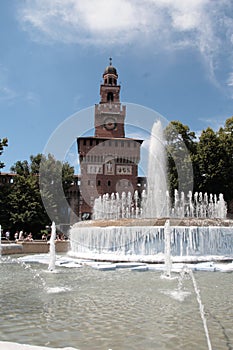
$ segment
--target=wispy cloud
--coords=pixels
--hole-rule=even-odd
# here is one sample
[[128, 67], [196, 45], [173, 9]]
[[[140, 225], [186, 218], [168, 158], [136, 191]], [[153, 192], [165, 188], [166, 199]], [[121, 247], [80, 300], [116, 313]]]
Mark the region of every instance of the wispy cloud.
[[228, 86], [233, 87], [233, 73], [232, 71], [229, 75], [227, 82], [227, 84]]
[[4, 86], [0, 86], [0, 101], [10, 101], [16, 98], [17, 96], [17, 94], [13, 90], [8, 87]]
[[210, 0], [107, 0], [25, 0], [19, 11], [19, 19], [24, 29], [28, 31], [34, 40], [44, 40], [48, 42], [78, 43], [85, 45], [122, 45], [130, 43], [136, 45], [140, 43], [148, 44], [155, 50], [173, 50], [190, 47], [198, 50], [208, 65], [209, 69], [213, 75], [218, 63], [218, 56], [225, 52], [231, 53], [233, 42], [233, 19], [231, 15], [233, 11], [233, 5], [231, 0], [214, 1]]
[[37, 105], [40, 101], [40, 97], [38, 96], [39, 95], [31, 91], [30, 91], [25, 94], [25, 98], [26, 102], [27, 102], [31, 105]]

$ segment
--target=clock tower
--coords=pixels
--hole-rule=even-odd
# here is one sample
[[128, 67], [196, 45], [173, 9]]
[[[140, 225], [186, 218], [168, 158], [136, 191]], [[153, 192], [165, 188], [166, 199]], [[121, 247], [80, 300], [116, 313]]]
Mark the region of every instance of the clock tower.
[[120, 100], [120, 86], [117, 82], [118, 76], [116, 68], [112, 66], [112, 61], [110, 57], [110, 64], [106, 68], [103, 74], [103, 82], [100, 87], [100, 95], [101, 99], [99, 104], [95, 105], [95, 137], [116, 137], [121, 138], [125, 137], [124, 123], [125, 121], [126, 107], [121, 105]]
[[100, 103], [95, 105], [94, 123], [95, 127], [94, 136], [80, 137], [77, 140], [81, 174], [81, 181], [80, 186], [81, 198], [80, 211], [82, 219], [91, 218], [92, 211], [95, 199], [101, 195], [106, 194], [129, 192], [133, 193], [137, 189], [138, 179], [138, 164], [140, 160], [140, 148], [143, 140], [129, 138], [125, 137], [125, 128], [126, 106], [121, 104], [120, 99], [120, 85], [117, 84], [118, 76], [116, 68], [112, 64], [112, 60], [110, 57], [110, 61], [103, 74], [103, 81], [100, 86]]

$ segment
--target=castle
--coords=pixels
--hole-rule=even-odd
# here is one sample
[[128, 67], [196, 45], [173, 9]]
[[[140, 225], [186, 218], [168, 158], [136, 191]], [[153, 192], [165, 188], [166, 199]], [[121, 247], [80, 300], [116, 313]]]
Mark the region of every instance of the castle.
[[81, 174], [80, 191], [81, 197], [79, 214], [83, 220], [91, 217], [94, 200], [105, 193], [112, 193], [133, 192], [138, 189], [138, 166], [140, 159], [140, 148], [143, 140], [125, 137], [126, 106], [121, 104], [120, 99], [120, 91], [121, 87], [118, 83], [118, 74], [116, 69], [112, 64], [112, 60], [110, 57], [110, 62], [103, 74], [103, 81], [100, 86], [100, 103], [95, 105], [94, 120], [94, 125], [95, 131], [94, 136], [80, 137], [77, 140]]

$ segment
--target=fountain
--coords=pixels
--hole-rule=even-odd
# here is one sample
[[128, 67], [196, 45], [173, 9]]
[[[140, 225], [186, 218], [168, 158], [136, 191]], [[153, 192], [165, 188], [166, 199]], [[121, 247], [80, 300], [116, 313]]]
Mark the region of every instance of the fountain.
[[49, 271], [53, 271], [55, 270], [56, 254], [55, 248], [56, 230], [56, 226], [54, 220], [52, 223], [51, 229], [51, 233], [50, 242], [49, 240], [50, 247], [49, 251], [50, 253], [50, 257], [48, 269]]
[[[148, 185], [147, 192], [143, 190], [140, 197], [137, 191], [133, 194], [127, 193], [106, 194], [96, 199], [94, 206], [93, 221], [77, 223], [71, 229], [70, 234], [72, 255], [83, 258], [91, 258], [103, 260], [122, 261], [164, 262], [168, 258], [164, 248], [168, 247], [174, 261], [185, 262], [192, 261], [233, 260], [233, 245], [232, 222], [226, 219], [226, 204], [222, 195], [196, 193], [188, 192], [187, 196], [182, 192], [175, 190], [173, 207], [167, 189], [166, 162], [161, 122], [157, 121], [153, 126], [151, 138], [148, 172]], [[165, 222], [166, 218], [170, 218], [170, 244], [167, 243]]]
[[171, 236], [170, 221], [168, 220], [166, 220], [164, 227], [164, 231], [165, 247], [164, 251], [165, 259], [164, 261], [165, 265], [165, 276], [169, 278], [171, 278], [171, 270], [172, 266], [171, 253]]
[[143, 202], [142, 208], [144, 216], [152, 218], [166, 217], [170, 216], [170, 202], [168, 198], [167, 178], [166, 161], [166, 157], [164, 143], [163, 130], [161, 122], [158, 120], [153, 126], [150, 139], [149, 158], [148, 166], [147, 187], [147, 195], [146, 199], [145, 204]]
[[[160, 279], [161, 273], [155, 269], [156, 265], [150, 265], [148, 272], [141, 273], [129, 268], [123, 268], [124, 264], [119, 264], [115, 270], [101, 272], [92, 267], [95, 262], [83, 261], [82, 269], [67, 269], [61, 266], [57, 268], [58, 274], [48, 273], [43, 264], [33, 263], [33, 270], [22, 266], [9, 259], [0, 265], [1, 282], [0, 287], [1, 296], [3, 301], [1, 305], [1, 316], [4, 320], [0, 328], [0, 349], [9, 350], [40, 350], [48, 348], [92, 350], [113, 349], [117, 350], [126, 349], [144, 349], [151, 350], [165, 348], [169, 350], [186, 349], [211, 349], [207, 344], [207, 336], [209, 335], [213, 349], [228, 350], [232, 348], [233, 341], [232, 324], [233, 311], [231, 306], [233, 302], [232, 289], [232, 275], [227, 273], [195, 272], [196, 290], [199, 291], [198, 302], [192, 279], [188, 271], [182, 273], [182, 281], [178, 280], [180, 286], [177, 290], [177, 279]], [[205, 332], [202, 327], [208, 320], [208, 327]], [[43, 281], [39, 278], [34, 278], [35, 274], [43, 277]], [[9, 278], [9, 273], [13, 273], [14, 279]], [[27, 345], [22, 344], [34, 344], [34, 347]], [[201, 310], [203, 319], [199, 317]]]
[[[208, 349], [212, 350], [209, 330], [199, 287], [192, 270], [224, 271], [224, 267], [215, 265], [212, 260], [233, 260], [233, 245], [232, 224], [230, 220], [226, 220], [226, 205], [222, 194], [218, 196], [211, 194], [193, 193], [189, 191], [187, 196], [182, 192], [174, 191], [174, 203], [172, 207], [167, 188], [165, 151], [164, 147], [161, 123], [157, 122], [153, 125], [151, 140], [147, 182], [148, 182], [147, 192], [143, 191], [140, 198], [138, 192], [125, 194], [106, 194], [96, 199], [94, 206], [94, 220], [90, 222], [82, 222], [73, 226], [70, 231], [71, 243], [71, 255], [81, 258], [112, 261], [112, 267], [117, 269], [118, 261], [151, 263], [149, 265], [136, 267], [131, 270], [137, 271], [154, 270], [164, 271], [162, 277], [171, 281], [173, 280], [171, 273], [176, 270], [180, 273], [178, 288], [163, 292], [176, 300], [182, 301], [191, 294], [182, 290], [186, 273], [191, 279], [193, 288], [198, 305]], [[233, 263], [226, 264], [225, 271], [233, 271]], [[195, 341], [189, 348], [200, 348]], [[229, 339], [227, 335], [227, 343], [231, 350]], [[186, 348], [180, 344], [176, 348]], [[111, 269], [107, 265], [106, 270]]]
[[[220, 264], [212, 263], [213, 259], [217, 260], [232, 259], [233, 253], [232, 223], [225, 219], [225, 203], [222, 196], [188, 193], [187, 197], [182, 193], [175, 192], [175, 201], [172, 208], [164, 181], [161, 187], [163, 191], [164, 204], [152, 209], [146, 210], [152, 201], [155, 186], [151, 180], [151, 189], [140, 198], [138, 193], [130, 194], [107, 194], [95, 201], [95, 220], [74, 225], [70, 231], [71, 245], [71, 253], [76, 259], [55, 255], [54, 240], [57, 229], [53, 221], [49, 256], [29, 256], [19, 258], [21, 265], [7, 259], [0, 266], [1, 281], [0, 294], [4, 301], [1, 305], [1, 314], [4, 320], [0, 328], [0, 349], [9, 350], [44, 349], [44, 347], [71, 349], [93, 350], [114, 349], [145, 349], [149, 350], [162, 349], [172, 350], [183, 349], [212, 349], [227, 350], [232, 349], [233, 340], [232, 325], [233, 311], [232, 278], [231, 274], [219, 272], [224, 270]], [[22, 268], [22, 260], [25, 264], [34, 263], [34, 269]], [[49, 270], [54, 270], [56, 261], [56, 273], [48, 273], [43, 264], [48, 265], [49, 258]], [[211, 266], [202, 265], [197, 262], [211, 260]], [[25, 343], [37, 345], [38, 347], [27, 347]], [[9, 271], [14, 275], [14, 279], [9, 278]], [[178, 278], [173, 278], [176, 270]], [[161, 279], [161, 270], [165, 278]], [[81, 267], [78, 271], [73, 267]], [[201, 317], [193, 317], [199, 313]], [[201, 272], [200, 264], [205, 273]]]

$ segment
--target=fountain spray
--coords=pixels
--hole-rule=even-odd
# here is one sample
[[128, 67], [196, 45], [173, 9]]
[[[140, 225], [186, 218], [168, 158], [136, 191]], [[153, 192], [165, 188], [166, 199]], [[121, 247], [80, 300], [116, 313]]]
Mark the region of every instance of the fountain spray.
[[49, 243], [50, 245], [50, 259], [49, 263], [48, 270], [51, 271], [55, 270], [55, 266], [56, 256], [55, 248], [56, 230], [56, 226], [54, 221], [52, 222], [51, 231], [51, 235]]
[[167, 278], [171, 278], [171, 270], [172, 266], [171, 253], [171, 235], [170, 220], [166, 220], [164, 227], [164, 231], [165, 247], [164, 251], [165, 259], [164, 261], [165, 265], [165, 275]]

